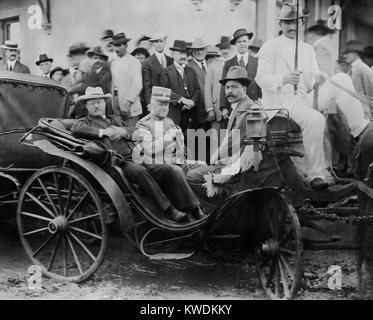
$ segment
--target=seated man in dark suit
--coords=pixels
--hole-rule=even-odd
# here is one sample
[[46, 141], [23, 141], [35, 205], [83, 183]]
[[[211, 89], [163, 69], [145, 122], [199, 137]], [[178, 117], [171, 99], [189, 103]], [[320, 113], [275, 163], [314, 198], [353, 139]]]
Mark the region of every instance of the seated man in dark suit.
[[175, 206], [184, 211], [192, 212], [199, 207], [199, 202], [189, 187], [183, 174], [173, 169], [172, 166], [165, 164], [146, 165], [146, 167], [133, 161], [133, 151], [135, 144], [131, 139], [136, 127], [125, 127], [123, 121], [119, 118], [106, 116], [106, 103], [105, 99], [110, 97], [110, 94], [103, 94], [102, 88], [96, 88], [88, 87], [84, 96], [79, 97], [78, 101], [85, 101], [88, 113], [87, 117], [81, 119], [72, 126], [71, 130], [74, 135], [81, 138], [93, 140], [100, 140], [111, 149], [115, 150], [124, 157], [125, 161], [123, 165], [124, 173], [130, 182], [136, 183], [141, 189], [145, 196], [152, 201], [176, 222], [182, 222], [188, 218], [187, 214], [176, 209]]

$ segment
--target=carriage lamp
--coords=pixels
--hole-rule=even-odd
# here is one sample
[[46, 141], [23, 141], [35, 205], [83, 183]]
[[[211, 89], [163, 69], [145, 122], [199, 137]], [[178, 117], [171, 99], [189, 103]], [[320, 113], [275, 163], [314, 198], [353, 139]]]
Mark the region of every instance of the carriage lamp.
[[246, 132], [245, 143], [253, 145], [254, 157], [254, 170], [257, 171], [259, 170], [259, 152], [260, 142], [264, 141], [267, 135], [267, 119], [266, 115], [264, 111], [261, 107], [255, 107], [250, 109], [247, 113], [246, 120]]

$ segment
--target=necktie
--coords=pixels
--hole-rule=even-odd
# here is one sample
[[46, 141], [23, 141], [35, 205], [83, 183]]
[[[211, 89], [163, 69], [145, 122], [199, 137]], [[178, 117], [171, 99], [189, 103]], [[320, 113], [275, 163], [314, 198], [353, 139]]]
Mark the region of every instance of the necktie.
[[202, 69], [205, 73], [206, 71], [206, 69], [204, 64], [202, 61], [201, 66], [202, 64]]
[[9, 72], [10, 70], [12, 73], [13, 69], [13, 68], [10, 64], [9, 68]]
[[241, 56], [241, 58], [239, 62], [239, 65], [244, 68], [246, 68], [246, 67], [243, 56]]

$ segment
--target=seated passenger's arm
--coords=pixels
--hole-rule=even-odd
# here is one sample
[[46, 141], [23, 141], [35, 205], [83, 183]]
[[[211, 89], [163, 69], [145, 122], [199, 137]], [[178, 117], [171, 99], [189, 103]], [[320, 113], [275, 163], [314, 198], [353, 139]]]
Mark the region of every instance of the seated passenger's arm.
[[102, 138], [102, 129], [93, 126], [87, 123], [83, 120], [80, 120], [72, 126], [71, 130], [73, 135], [80, 138], [91, 140], [98, 139]]

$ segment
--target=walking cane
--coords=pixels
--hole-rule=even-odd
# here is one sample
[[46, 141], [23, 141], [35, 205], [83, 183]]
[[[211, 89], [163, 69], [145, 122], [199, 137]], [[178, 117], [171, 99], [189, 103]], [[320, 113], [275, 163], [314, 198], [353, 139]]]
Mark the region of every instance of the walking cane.
[[[293, 71], [297, 72], [298, 70], [298, 63], [299, 39], [299, 0], [297, 0], [296, 3], [297, 8], [296, 9], [296, 37], [295, 56], [295, 61], [294, 66], [295, 64], [295, 70]], [[297, 95], [298, 90], [298, 86], [296, 83], [294, 86], [294, 95]]]

